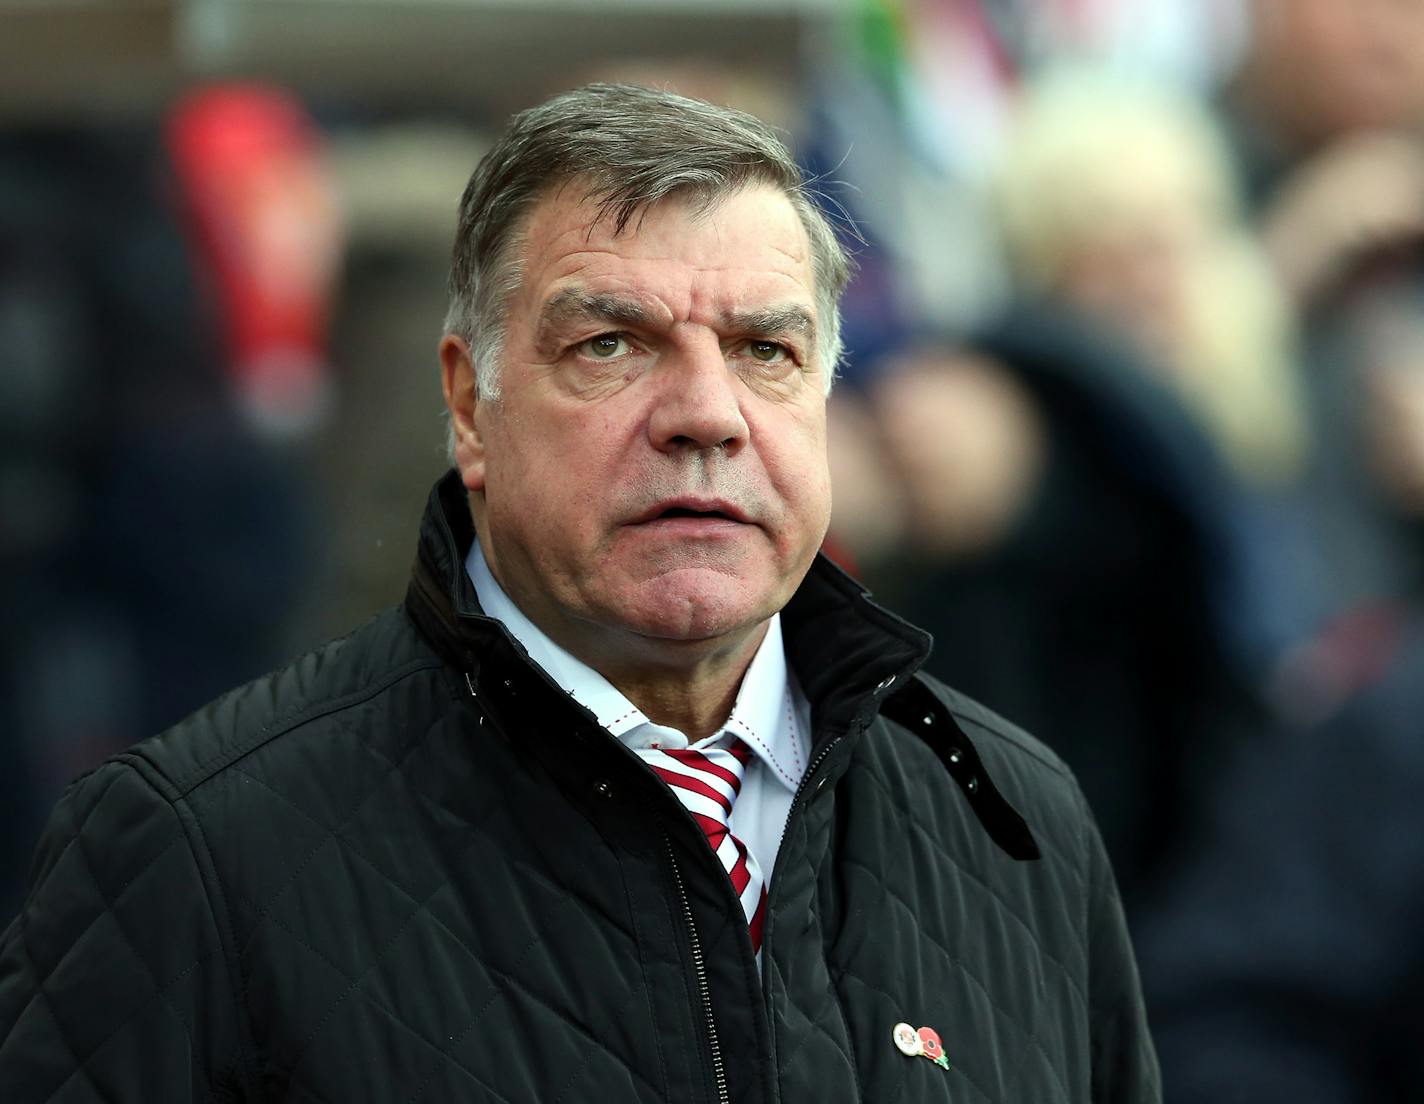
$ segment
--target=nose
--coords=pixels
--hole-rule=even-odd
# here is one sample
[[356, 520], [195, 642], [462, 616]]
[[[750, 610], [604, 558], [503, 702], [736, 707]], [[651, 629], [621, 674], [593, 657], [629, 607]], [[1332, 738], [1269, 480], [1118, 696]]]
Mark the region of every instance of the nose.
[[729, 453], [737, 451], [748, 441], [749, 429], [741, 408], [738, 380], [718, 345], [714, 342], [707, 347], [685, 350], [666, 358], [659, 366], [659, 387], [648, 422], [650, 440], [654, 447], [664, 452], [697, 451], [719, 448]]

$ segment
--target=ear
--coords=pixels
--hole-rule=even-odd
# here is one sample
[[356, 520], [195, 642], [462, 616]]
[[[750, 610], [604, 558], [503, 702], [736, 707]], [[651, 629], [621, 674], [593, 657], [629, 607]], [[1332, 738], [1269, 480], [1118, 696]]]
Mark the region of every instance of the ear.
[[449, 413], [455, 463], [461, 473], [464, 485], [471, 492], [483, 490], [485, 478], [485, 457], [484, 442], [475, 417], [477, 405], [476, 380], [469, 344], [458, 335], [448, 334], [440, 341], [439, 352], [444, 396]]

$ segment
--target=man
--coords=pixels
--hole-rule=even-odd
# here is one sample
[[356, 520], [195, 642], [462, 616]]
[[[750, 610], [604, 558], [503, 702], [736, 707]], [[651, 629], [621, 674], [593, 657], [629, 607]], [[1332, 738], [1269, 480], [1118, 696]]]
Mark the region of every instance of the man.
[[457, 470], [434, 488], [405, 604], [105, 765], [70, 789], [41, 845], [27, 906], [0, 946], [0, 1096], [6, 1100], [679, 1101], [1155, 1101], [1157, 1075], [1112, 877], [1077, 787], [1050, 752], [916, 671], [929, 643], [815, 554], [829, 517], [824, 404], [838, 350], [836, 307], [847, 263], [782, 144], [757, 120], [661, 92], [593, 85], [520, 115], [479, 166], [462, 202], [442, 369]]

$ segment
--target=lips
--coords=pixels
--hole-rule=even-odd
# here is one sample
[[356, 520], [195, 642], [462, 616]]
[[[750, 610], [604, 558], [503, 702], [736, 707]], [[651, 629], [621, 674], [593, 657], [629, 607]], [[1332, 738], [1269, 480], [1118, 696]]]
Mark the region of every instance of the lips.
[[631, 520], [630, 524], [645, 524], [653, 522], [683, 519], [735, 522], [746, 524], [751, 523], [751, 518], [734, 503], [723, 500], [685, 497], [660, 501]]

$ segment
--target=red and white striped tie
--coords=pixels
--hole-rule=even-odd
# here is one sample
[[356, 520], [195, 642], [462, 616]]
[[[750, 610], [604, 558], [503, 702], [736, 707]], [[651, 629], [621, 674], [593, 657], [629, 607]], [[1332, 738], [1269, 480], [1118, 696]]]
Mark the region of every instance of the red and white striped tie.
[[746, 765], [754, 752], [743, 742], [735, 739], [728, 748], [664, 750], [642, 749], [639, 753], [671, 788], [704, 831], [709, 843], [728, 874], [741, 902], [748, 923], [753, 952], [760, 951], [766, 904], [765, 882], [757, 862], [740, 840], [731, 833], [728, 820], [733, 804], [740, 790]]

